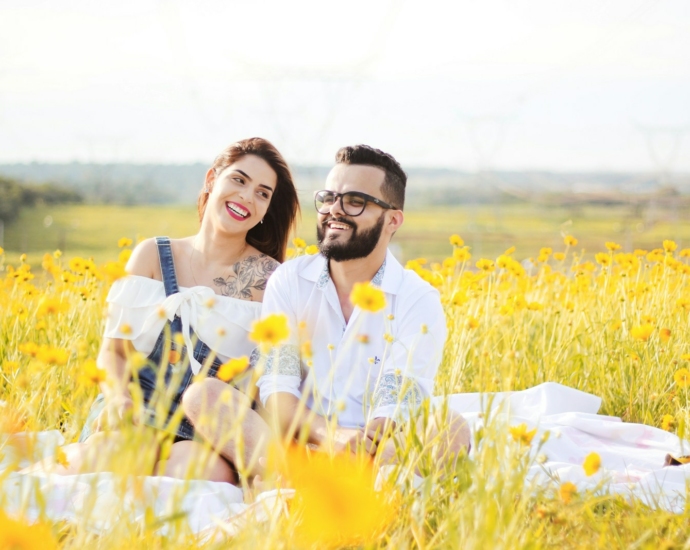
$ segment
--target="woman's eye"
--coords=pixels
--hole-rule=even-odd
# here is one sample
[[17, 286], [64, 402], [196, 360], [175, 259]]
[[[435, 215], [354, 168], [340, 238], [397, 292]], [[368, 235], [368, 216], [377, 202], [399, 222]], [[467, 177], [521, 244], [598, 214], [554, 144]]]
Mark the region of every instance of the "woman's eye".
[[244, 183], [244, 180], [241, 178], [237, 177], [233, 179], [236, 179], [234, 180], [242, 184]]

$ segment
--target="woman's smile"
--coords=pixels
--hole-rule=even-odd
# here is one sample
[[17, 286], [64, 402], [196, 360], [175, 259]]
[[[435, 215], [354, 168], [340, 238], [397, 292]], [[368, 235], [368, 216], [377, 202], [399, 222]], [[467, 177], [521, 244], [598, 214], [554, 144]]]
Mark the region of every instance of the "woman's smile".
[[241, 221], [245, 220], [251, 216], [250, 212], [244, 207], [240, 204], [236, 202], [232, 201], [225, 202], [226, 209], [231, 217], [234, 219]]

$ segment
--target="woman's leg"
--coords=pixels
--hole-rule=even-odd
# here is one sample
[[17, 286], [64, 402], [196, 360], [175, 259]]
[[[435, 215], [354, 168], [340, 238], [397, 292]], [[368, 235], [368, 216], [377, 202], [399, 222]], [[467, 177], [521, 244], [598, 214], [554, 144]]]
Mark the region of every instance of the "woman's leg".
[[54, 456], [42, 460], [23, 469], [18, 473], [35, 473], [42, 472], [63, 475], [74, 475], [82, 473], [90, 473], [104, 470], [106, 466], [104, 462], [123, 442], [122, 433], [115, 431], [109, 432], [97, 432], [93, 434], [84, 442], [70, 444], [59, 448]]
[[156, 466], [156, 474], [181, 479], [200, 479], [225, 482], [235, 484], [239, 481], [234, 471], [226, 461], [200, 442], [188, 441], [178, 441], [172, 445], [167, 459], [159, 461]]
[[271, 437], [271, 430], [258, 413], [251, 408], [252, 402], [246, 395], [228, 384], [213, 378], [208, 378], [202, 381], [192, 384], [185, 392], [182, 398], [182, 406], [185, 413], [199, 434], [211, 444], [213, 448], [229, 461], [244, 475], [251, 478], [262, 473], [262, 469], [258, 459], [266, 456], [267, 445]]

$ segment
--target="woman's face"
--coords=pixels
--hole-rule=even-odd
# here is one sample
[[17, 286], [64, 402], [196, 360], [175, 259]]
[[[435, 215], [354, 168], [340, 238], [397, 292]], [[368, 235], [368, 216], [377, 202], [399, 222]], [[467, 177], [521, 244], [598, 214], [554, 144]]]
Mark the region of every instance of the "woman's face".
[[209, 196], [204, 218], [210, 213], [220, 222], [221, 226], [232, 232], [247, 232], [261, 221], [266, 213], [277, 184], [277, 175], [267, 162], [255, 155], [246, 155], [216, 174], [211, 169], [207, 174], [207, 185], [214, 184]]

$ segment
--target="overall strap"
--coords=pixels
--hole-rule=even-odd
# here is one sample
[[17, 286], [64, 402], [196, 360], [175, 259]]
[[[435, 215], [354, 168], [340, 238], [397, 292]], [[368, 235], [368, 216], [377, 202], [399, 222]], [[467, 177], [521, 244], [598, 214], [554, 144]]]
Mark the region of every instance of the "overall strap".
[[164, 285], [166, 296], [179, 292], [179, 289], [176, 276], [170, 241], [169, 237], [157, 237], [155, 238], [157, 246], [162, 277]]

